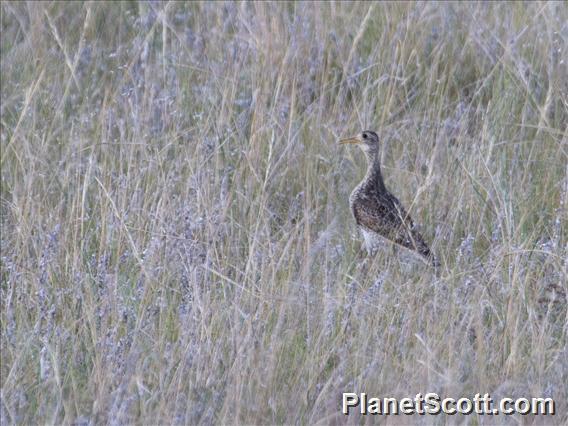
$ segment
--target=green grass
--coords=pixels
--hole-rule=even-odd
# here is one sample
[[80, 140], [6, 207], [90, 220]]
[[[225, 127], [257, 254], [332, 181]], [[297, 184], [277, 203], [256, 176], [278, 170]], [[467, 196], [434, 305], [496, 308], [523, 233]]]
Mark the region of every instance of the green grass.
[[[397, 398], [429, 392], [455, 398], [489, 392], [493, 398], [551, 396], [557, 403], [556, 417], [437, 417], [435, 422], [565, 424], [568, 420], [567, 292], [568, 120], [567, 3], [174, 3], [1, 3], [1, 16], [1, 370], [1, 423], [169, 423], [322, 424], [366, 421], [339, 414], [342, 391]], [[337, 146], [337, 139], [367, 129], [376, 130], [382, 139], [383, 170], [388, 188], [406, 205], [443, 264], [440, 276], [405, 253], [387, 248], [362, 265], [359, 238], [348, 208], [348, 195], [364, 173], [364, 158], [357, 150]], [[430, 417], [397, 420], [430, 423]]]

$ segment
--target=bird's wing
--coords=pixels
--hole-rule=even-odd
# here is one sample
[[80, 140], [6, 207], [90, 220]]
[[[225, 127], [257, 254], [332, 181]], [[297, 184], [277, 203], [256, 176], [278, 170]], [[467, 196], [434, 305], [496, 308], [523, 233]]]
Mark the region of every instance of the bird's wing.
[[394, 242], [407, 248], [418, 252], [427, 258], [431, 258], [431, 253], [428, 246], [421, 235], [416, 229], [413, 221], [396, 197], [388, 193], [374, 196], [353, 203], [353, 213], [358, 224], [369, 230], [373, 231]]
[[377, 233], [388, 239], [395, 240], [396, 236], [393, 231], [399, 228], [402, 223], [393, 205], [385, 197], [366, 196], [355, 201], [352, 206], [354, 218], [359, 225], [369, 230]]
[[399, 218], [403, 224], [399, 229], [396, 242], [401, 245], [412, 250], [415, 250], [428, 259], [432, 258], [432, 254], [422, 235], [418, 232], [412, 219], [402, 206], [400, 202], [393, 195], [392, 198]]

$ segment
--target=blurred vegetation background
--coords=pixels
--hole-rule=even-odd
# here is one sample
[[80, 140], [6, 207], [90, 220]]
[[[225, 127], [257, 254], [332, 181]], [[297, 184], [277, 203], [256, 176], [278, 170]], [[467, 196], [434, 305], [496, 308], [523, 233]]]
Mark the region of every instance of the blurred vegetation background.
[[[359, 423], [366, 419], [340, 414], [342, 391], [401, 398], [428, 392], [456, 398], [488, 393], [493, 397], [553, 397], [557, 403], [556, 417], [439, 417], [436, 422], [566, 424], [568, 399], [567, 240], [568, 7], [566, 3], [355, 3], [1, 2], [1, 249], [0, 268], [1, 376], [0, 419], [3, 424], [66, 424]], [[364, 262], [348, 203], [348, 194], [365, 172], [361, 153], [336, 146], [336, 140], [366, 129], [376, 130], [382, 140], [383, 170], [387, 185], [408, 209], [443, 263], [439, 278], [427, 266], [387, 250]], [[430, 423], [432, 417], [398, 420]]]

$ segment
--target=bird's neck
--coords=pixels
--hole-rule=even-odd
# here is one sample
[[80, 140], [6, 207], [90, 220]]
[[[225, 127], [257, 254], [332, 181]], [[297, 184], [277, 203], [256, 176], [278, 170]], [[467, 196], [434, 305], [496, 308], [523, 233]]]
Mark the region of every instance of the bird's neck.
[[386, 191], [386, 189], [381, 172], [380, 163], [380, 156], [378, 150], [376, 151], [367, 153], [367, 159], [368, 167], [365, 179], [368, 182], [378, 186], [378, 191]]

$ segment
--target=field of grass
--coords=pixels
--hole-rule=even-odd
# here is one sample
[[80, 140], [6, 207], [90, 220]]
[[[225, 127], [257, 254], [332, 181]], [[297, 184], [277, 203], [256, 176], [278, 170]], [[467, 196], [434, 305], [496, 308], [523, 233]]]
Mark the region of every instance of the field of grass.
[[[568, 255], [568, 3], [145, 3], [101, 3], [1, 2], [1, 376], [0, 423], [303, 424], [385, 423], [562, 424], [568, 422], [568, 322], [566, 303]], [[380, 135], [383, 171], [388, 188], [403, 202], [443, 264], [439, 275], [409, 254], [389, 246], [365, 261], [348, 204], [349, 193], [366, 172], [360, 150], [336, 145], [338, 138], [373, 129]], [[556, 416], [486, 416], [366, 418], [339, 413], [343, 391], [398, 398], [429, 392], [456, 398], [488, 393], [493, 397], [553, 397], [556, 402]]]

